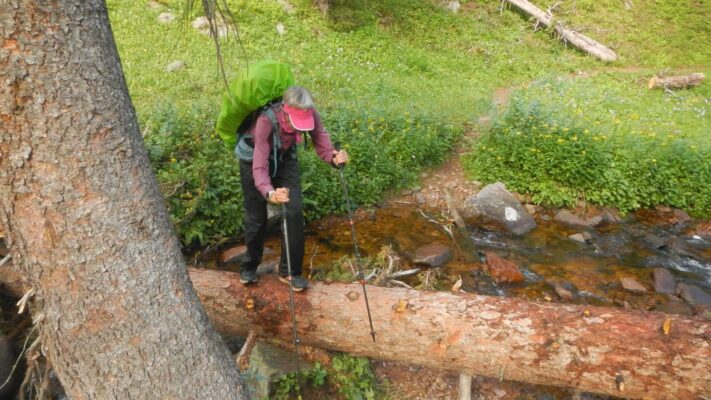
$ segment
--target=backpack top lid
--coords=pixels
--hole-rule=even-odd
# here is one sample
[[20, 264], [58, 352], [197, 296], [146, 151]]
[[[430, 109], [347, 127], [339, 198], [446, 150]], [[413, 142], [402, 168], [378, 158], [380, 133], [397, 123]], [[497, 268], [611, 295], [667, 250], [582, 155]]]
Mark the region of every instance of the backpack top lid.
[[233, 150], [237, 142], [237, 131], [239, 126], [248, 115], [268, 103], [275, 98], [281, 97], [287, 88], [294, 85], [294, 77], [288, 65], [270, 60], [261, 60], [240, 70], [235, 78], [230, 84], [228, 89], [223, 96], [221, 110], [216, 123], [216, 130], [229, 150]]

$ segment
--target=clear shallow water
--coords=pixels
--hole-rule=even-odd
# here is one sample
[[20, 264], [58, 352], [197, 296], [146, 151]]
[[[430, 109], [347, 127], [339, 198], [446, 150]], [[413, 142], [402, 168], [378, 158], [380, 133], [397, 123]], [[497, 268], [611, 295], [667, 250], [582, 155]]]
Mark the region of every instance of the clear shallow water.
[[[535, 299], [557, 298], [552, 290], [555, 284], [571, 285], [580, 292], [576, 302], [629, 306], [633, 308], [651, 309], [660, 302], [668, 301], [667, 296], [654, 293], [652, 270], [659, 267], [669, 270], [678, 281], [696, 285], [711, 293], [711, 241], [693, 235], [690, 224], [668, 224], [656, 213], [649, 211], [630, 216], [624, 223], [605, 225], [595, 229], [586, 229], [593, 238], [585, 245], [569, 239], [570, 235], [584, 230], [561, 225], [548, 217], [549, 221], [538, 220], [540, 226], [523, 237], [489, 230], [475, 225], [467, 227], [475, 254], [466, 254], [452, 239], [438, 222], [448, 222], [446, 217], [431, 211], [423, 213], [415, 208], [400, 207], [379, 209], [360, 213], [356, 221], [357, 236], [363, 255], [376, 255], [384, 245], [389, 245], [400, 255], [407, 269], [417, 248], [433, 243], [447, 244], [454, 252], [455, 258], [441, 269], [439, 288], [446, 290], [462, 275], [466, 291], [495, 295], [517, 296]], [[335, 217], [315, 222], [310, 226], [306, 252], [311, 265], [320, 266], [352, 253], [353, 246], [347, 221]], [[518, 265], [526, 278], [525, 283], [513, 285], [495, 285], [481, 271], [481, 252], [493, 251]], [[634, 295], [622, 290], [619, 281], [624, 277], [634, 278], [648, 289], [647, 295]], [[417, 277], [408, 280], [410, 284], [416, 285], [420, 282]]]

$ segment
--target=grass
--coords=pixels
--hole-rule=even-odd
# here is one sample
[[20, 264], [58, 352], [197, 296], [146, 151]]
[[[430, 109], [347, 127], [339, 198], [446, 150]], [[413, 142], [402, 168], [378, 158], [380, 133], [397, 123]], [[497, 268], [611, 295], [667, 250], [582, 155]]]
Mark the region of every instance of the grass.
[[641, 84], [638, 74], [622, 73], [610, 73], [588, 78], [545, 78], [515, 92], [510, 107], [495, 118], [493, 126], [476, 144], [465, 160], [466, 168], [472, 176], [487, 182], [502, 180], [512, 189], [533, 194], [534, 201], [551, 206], [571, 206], [582, 200], [602, 205], [612, 205], [623, 211], [663, 204], [681, 208], [701, 217], [708, 217], [711, 209], [711, 139], [707, 134], [711, 129], [711, 86], [707, 83], [694, 90], [669, 93], [659, 90], [651, 91]]
[[[711, 64], [711, 46], [698, 44], [711, 44], [711, 25], [707, 22], [711, 13], [711, 3], [704, 0], [682, 0], [660, 1], [629, 1], [630, 7], [620, 0], [577, 0], [560, 2], [560, 7], [555, 10], [556, 17], [572, 27], [581, 29], [585, 33], [614, 49], [620, 57], [620, 64], [646, 66], [659, 68], [693, 66], [702, 66]], [[558, 2], [553, 0], [538, 1], [540, 7], [544, 9]]]
[[[229, 78], [250, 60], [270, 58], [290, 63], [300, 84], [312, 89], [328, 129], [355, 155], [349, 178], [362, 184], [353, 190], [357, 204], [374, 204], [382, 190], [409, 184], [420, 168], [441, 161], [451, 147], [456, 145], [463, 129], [472, 129], [480, 117], [491, 112], [491, 95], [495, 88], [517, 86], [554, 74], [563, 75], [577, 71], [606, 69], [605, 65], [552, 39], [547, 31], [534, 31], [528, 19], [512, 11], [499, 11], [499, 1], [462, 1], [462, 9], [457, 15], [445, 9], [440, 2], [423, 0], [334, 0], [327, 18], [308, 0], [291, 0], [295, 10], [288, 14], [277, 1], [230, 0], [230, 4], [238, 22], [240, 40], [232, 36], [223, 43], [223, 60]], [[201, 14], [195, 9], [186, 15], [183, 0], [149, 3], [108, 0], [110, 18], [130, 92], [153, 157], [153, 164], [163, 188], [179, 188], [168, 201], [183, 242], [213, 243], [241, 230], [240, 191], [228, 186], [235, 185], [234, 172], [229, 156], [215, 155], [217, 143], [211, 132], [224, 88], [211, 39], [192, 28], [188, 23]], [[698, 45], [709, 42], [709, 2], [693, 0], [639, 4], [629, 10], [618, 0], [564, 2], [555, 15], [618, 51], [621, 60], [614, 66], [641, 65], [647, 74], [669, 67], [711, 65], [711, 46]], [[336, 176], [306, 153], [302, 165], [308, 216], [314, 218], [340, 209]], [[642, 100], [632, 90], [616, 96], [629, 110], [645, 108], [664, 100], [664, 94]], [[621, 78], [603, 74], [579, 89], [600, 97]], [[657, 119], [681, 122], [676, 129], [685, 129], [685, 114], [657, 115]], [[187, 66], [170, 74], [164, 68], [173, 60], [183, 60]], [[156, 21], [163, 12], [172, 12], [178, 19], [165, 25]], [[698, 90], [701, 99], [708, 94], [708, 85]], [[175, 110], [170, 120], [165, 118], [167, 109]], [[277, 24], [283, 25], [286, 34], [277, 33]], [[183, 143], [170, 139], [170, 135], [180, 136]], [[493, 179], [505, 179], [504, 171]], [[585, 92], [571, 95], [586, 98]], [[539, 2], [543, 8], [552, 2]], [[532, 96], [549, 94], [530, 92]]]
[[[574, 70], [594, 66], [595, 62], [550, 40], [545, 33], [531, 31], [527, 23], [517, 15], [509, 12], [501, 14], [489, 4], [468, 3], [467, 11], [456, 15], [428, 1], [336, 1], [332, 9], [333, 18], [326, 19], [307, 1], [296, 2], [296, 11], [290, 15], [284, 12], [277, 2], [231, 1], [236, 14], [244, 51], [234, 39], [226, 44], [224, 59], [229, 76], [249, 59], [272, 58], [288, 62], [294, 69], [299, 82], [313, 89], [322, 107], [330, 108], [353, 104], [417, 113], [428, 113], [465, 121], [488, 107], [490, 92], [496, 87], [529, 80], [551, 69]], [[183, 13], [181, 2], [171, 2], [172, 7], [148, 8], [145, 3], [109, 1], [112, 23], [132, 98], [142, 118], [157, 103], [174, 102], [179, 106], [196, 101], [211, 101], [217, 104], [223, 88], [211, 40], [180, 21], [164, 25], [155, 22], [160, 12], [172, 12], [179, 16]], [[186, 68], [171, 74], [164, 72], [165, 66], [174, 59], [185, 60]], [[284, 25], [287, 34], [278, 35], [275, 26], [280, 23]]]

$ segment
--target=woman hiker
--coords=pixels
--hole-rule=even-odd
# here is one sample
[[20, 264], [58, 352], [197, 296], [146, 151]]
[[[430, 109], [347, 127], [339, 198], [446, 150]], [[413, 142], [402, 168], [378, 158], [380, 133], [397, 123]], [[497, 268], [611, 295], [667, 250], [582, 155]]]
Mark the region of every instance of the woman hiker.
[[[263, 109], [245, 135], [242, 135], [235, 151], [240, 161], [241, 182], [244, 195], [245, 223], [245, 236], [247, 255], [240, 268], [240, 283], [251, 284], [258, 282], [256, 271], [262, 259], [265, 238], [267, 233], [267, 201], [273, 204], [285, 204], [293, 288], [298, 292], [308, 287], [308, 280], [301, 276], [305, 244], [301, 186], [296, 146], [304, 140], [302, 134], [309, 132], [314, 148], [320, 158], [335, 167], [348, 162], [347, 151], [334, 149], [328, 134], [325, 130], [310, 93], [304, 87], [292, 86], [285, 91], [282, 100]], [[282, 248], [279, 269], [280, 280], [288, 284], [287, 260], [284, 235], [282, 235]], [[253, 157], [249, 154], [253, 149]]]

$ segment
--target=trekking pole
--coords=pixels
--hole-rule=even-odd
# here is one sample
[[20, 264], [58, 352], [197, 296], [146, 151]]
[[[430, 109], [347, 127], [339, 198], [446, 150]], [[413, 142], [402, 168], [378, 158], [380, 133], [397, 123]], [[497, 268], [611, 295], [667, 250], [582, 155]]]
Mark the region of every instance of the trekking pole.
[[297, 333], [296, 326], [295, 303], [294, 293], [292, 281], [292, 273], [289, 246], [289, 239], [287, 221], [287, 211], [286, 204], [282, 203], [281, 212], [282, 210], [282, 224], [285, 243], [284, 251], [286, 252], [288, 278], [290, 294], [290, 304], [292, 324], [292, 332], [296, 353], [297, 377], [297, 387], [300, 394], [300, 386], [298, 383], [300, 379], [301, 373], [299, 358], [299, 346], [300, 340]]
[[[370, 328], [370, 332], [373, 342], [375, 342], [375, 334], [366, 290], [364, 273], [360, 259], [360, 251], [357, 242], [355, 228], [351, 210], [351, 206], [344, 174], [343, 170], [345, 165], [341, 164], [338, 167], [345, 200], [353, 244], [354, 244], [354, 251], [358, 268], [358, 278], [361, 284], [365, 301]], [[334, 145], [336, 150], [340, 152], [340, 145], [337, 141]]]

